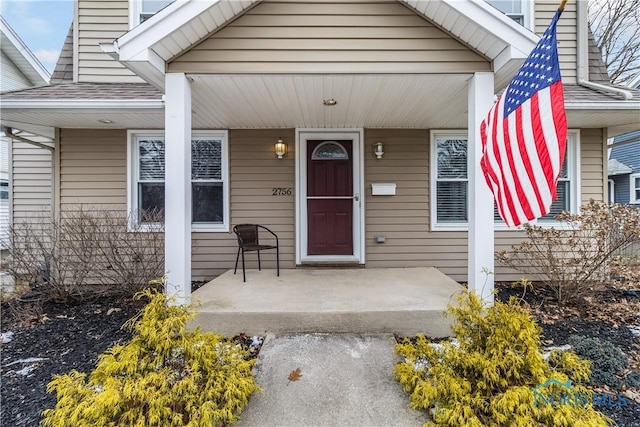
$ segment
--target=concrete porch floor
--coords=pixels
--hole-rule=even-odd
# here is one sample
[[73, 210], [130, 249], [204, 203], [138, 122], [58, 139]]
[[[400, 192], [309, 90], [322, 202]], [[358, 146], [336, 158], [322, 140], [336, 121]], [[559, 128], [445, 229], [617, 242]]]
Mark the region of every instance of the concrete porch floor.
[[282, 269], [278, 278], [274, 270], [247, 270], [247, 282], [243, 284], [241, 270], [235, 275], [230, 270], [192, 293], [192, 302], [198, 313], [191, 326], [199, 326], [204, 330], [233, 335], [243, 332], [249, 335], [258, 335], [266, 333], [285, 334], [309, 332], [390, 333], [410, 336], [421, 333], [431, 336], [442, 337], [450, 334], [450, 319], [443, 316], [448, 304], [454, 300], [453, 296], [462, 289], [461, 285], [435, 268], [347, 269]]

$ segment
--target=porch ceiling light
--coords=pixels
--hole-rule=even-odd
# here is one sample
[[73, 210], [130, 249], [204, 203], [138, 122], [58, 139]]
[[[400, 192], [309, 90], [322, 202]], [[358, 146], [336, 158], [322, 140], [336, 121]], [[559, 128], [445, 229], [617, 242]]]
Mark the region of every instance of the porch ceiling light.
[[106, 119], [99, 119], [98, 122], [105, 124], [111, 124], [116, 123], [112, 120]]
[[282, 159], [287, 153], [287, 144], [280, 138], [278, 138], [277, 142], [276, 142], [274, 147], [276, 156], [278, 159]]
[[383, 157], [384, 153], [384, 144], [381, 142], [377, 142], [373, 144], [373, 148], [374, 154], [378, 159], [381, 159]]
[[332, 99], [324, 99], [323, 101], [323, 105], [326, 106], [334, 106], [338, 103], [337, 102], [335, 99], [331, 98]]

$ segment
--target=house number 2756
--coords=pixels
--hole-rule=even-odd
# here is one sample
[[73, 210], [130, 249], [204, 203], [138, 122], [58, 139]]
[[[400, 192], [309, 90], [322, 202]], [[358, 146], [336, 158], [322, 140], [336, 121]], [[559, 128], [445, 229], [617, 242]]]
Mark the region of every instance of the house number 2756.
[[280, 187], [278, 188], [272, 188], [272, 196], [288, 196], [292, 195], [292, 188], [286, 188]]

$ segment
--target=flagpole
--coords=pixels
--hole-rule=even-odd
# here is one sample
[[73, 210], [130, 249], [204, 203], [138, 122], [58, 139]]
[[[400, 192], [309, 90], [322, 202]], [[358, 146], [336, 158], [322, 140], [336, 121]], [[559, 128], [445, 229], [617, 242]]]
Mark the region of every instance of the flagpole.
[[560, 5], [558, 9], [561, 11], [564, 11], [565, 6], [567, 2], [567, 0], [562, 0]]

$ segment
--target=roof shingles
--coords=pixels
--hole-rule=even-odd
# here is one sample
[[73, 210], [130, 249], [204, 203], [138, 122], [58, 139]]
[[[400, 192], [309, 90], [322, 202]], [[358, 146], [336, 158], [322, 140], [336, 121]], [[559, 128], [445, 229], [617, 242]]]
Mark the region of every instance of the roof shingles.
[[73, 22], [72, 22], [64, 42], [62, 49], [50, 80], [51, 84], [73, 81]]
[[77, 83], [68, 82], [34, 88], [2, 93], [2, 100], [117, 100], [162, 100], [163, 93], [152, 85], [145, 83]]

